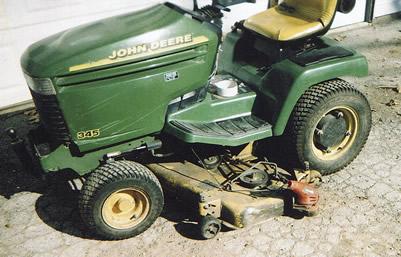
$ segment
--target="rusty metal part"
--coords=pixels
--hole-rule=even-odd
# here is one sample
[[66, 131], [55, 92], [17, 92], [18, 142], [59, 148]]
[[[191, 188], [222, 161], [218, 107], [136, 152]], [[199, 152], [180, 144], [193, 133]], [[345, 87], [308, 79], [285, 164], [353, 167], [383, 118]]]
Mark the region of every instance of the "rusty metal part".
[[252, 141], [236, 156], [234, 156], [234, 159], [239, 159], [245, 161], [254, 160], [258, 157], [255, 157], [253, 154], [253, 148], [254, 142]]
[[312, 185], [316, 188], [319, 188], [323, 182], [323, 178], [320, 172], [316, 170], [312, 170], [306, 169], [308, 170], [302, 170], [294, 169], [294, 173], [297, 181], [304, 182]]
[[[236, 183], [231, 183], [231, 191], [224, 190], [222, 186], [223, 182], [227, 180], [223, 175], [216, 173], [211, 174], [207, 172], [202, 168], [194, 164], [188, 162], [184, 163], [176, 162], [170, 163], [155, 163], [147, 165], [156, 175], [166, 191], [172, 193], [183, 200], [187, 206], [197, 210], [201, 207], [207, 206], [218, 211], [219, 202], [214, 199], [221, 199], [221, 210], [220, 219], [236, 227], [240, 228], [266, 221], [266, 219], [283, 215], [284, 211], [284, 196], [277, 191], [266, 190], [257, 195], [254, 190], [250, 190]], [[200, 204], [199, 195], [204, 193], [204, 196], [210, 195], [210, 197], [204, 198], [205, 203]], [[200, 214], [210, 214], [206, 210]]]
[[240, 184], [248, 188], [253, 188], [267, 184], [269, 180], [269, 174], [262, 170], [254, 168], [251, 168], [246, 171], [242, 173], [239, 177]]
[[201, 216], [205, 216], [209, 215], [218, 218], [221, 216], [221, 210], [222, 208], [221, 199], [216, 197], [216, 196], [209, 194], [206, 192], [200, 194], [199, 208], [199, 212]]
[[[279, 190], [288, 181], [291, 176], [291, 174], [280, 168], [274, 163], [266, 161], [260, 161], [256, 163], [246, 162], [240, 159], [231, 159], [227, 160], [223, 160], [223, 165], [219, 166], [219, 170], [223, 176], [227, 179], [221, 184], [225, 190], [232, 190], [232, 184], [242, 182], [242, 185], [248, 188], [251, 188], [256, 190], [247, 190], [254, 193], [256, 192]], [[247, 176], [252, 174], [259, 178], [255, 179], [257, 183], [253, 184], [247, 183]], [[267, 176], [262, 176], [263, 173]], [[266, 179], [268, 181], [261, 181]]]

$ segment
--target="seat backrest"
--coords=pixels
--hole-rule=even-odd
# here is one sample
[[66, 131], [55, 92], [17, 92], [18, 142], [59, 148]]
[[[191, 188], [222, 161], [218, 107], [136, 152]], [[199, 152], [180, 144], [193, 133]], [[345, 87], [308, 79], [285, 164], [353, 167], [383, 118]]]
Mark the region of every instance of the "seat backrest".
[[283, 3], [285, 5], [293, 8], [296, 14], [312, 21], [320, 21], [324, 27], [328, 26], [331, 22], [334, 16], [337, 6], [337, 0], [284, 0]]

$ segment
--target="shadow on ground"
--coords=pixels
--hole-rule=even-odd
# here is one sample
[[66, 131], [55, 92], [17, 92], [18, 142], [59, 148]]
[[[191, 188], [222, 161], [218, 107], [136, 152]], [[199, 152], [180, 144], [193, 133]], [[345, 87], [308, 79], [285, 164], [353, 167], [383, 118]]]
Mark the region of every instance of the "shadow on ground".
[[[12, 127], [16, 129], [20, 138], [27, 138], [28, 131], [35, 128], [38, 124], [29, 124], [29, 116], [21, 111], [0, 116], [0, 151], [2, 158], [0, 165], [0, 195], [8, 199], [19, 192], [27, 191], [41, 194], [35, 204], [35, 209], [41, 220], [49, 226], [60, 232], [73, 236], [87, 239], [100, 240], [103, 239], [90, 232], [82, 220], [78, 208], [79, 186], [73, 182], [74, 174], [66, 172], [59, 172], [51, 176], [47, 176], [45, 180], [37, 178], [29, 173], [20, 162], [11, 145], [11, 141], [7, 134], [6, 130]], [[166, 196], [164, 209], [161, 216], [166, 219], [176, 223], [174, 226], [178, 233], [184, 237], [197, 240], [201, 239], [198, 232], [197, 219], [190, 210], [188, 210], [178, 201], [172, 197]], [[228, 231], [228, 228], [223, 227], [222, 231]], [[24, 144], [28, 147], [28, 141]]]
[[[55, 176], [46, 182], [49, 183], [48, 188], [37, 200], [35, 206], [36, 211], [41, 220], [49, 226], [56, 230], [69, 235], [86, 239], [97, 240], [106, 240], [89, 231], [83, 222], [79, 212], [78, 204], [79, 192], [77, 189], [81, 185], [76, 185], [70, 180], [66, 182], [66, 177]], [[203, 240], [200, 235], [198, 224], [199, 219], [196, 215], [197, 211], [189, 209], [184, 204], [168, 194], [165, 194], [165, 204], [162, 212], [161, 217], [175, 223], [174, 227], [180, 235], [189, 239], [198, 240]], [[223, 225], [221, 233], [233, 230]]]
[[[67, 172], [57, 172], [57, 174], [50, 176], [43, 180], [32, 175], [23, 166], [20, 162], [11, 145], [11, 141], [7, 134], [6, 130], [10, 128], [15, 128], [20, 138], [27, 138], [28, 131], [35, 128], [38, 124], [30, 124], [28, 115], [24, 114], [24, 110], [0, 116], [0, 151], [2, 158], [0, 165], [0, 195], [8, 199], [15, 194], [25, 191], [38, 193], [42, 195], [37, 199], [35, 206], [35, 210], [42, 221], [56, 230], [65, 233], [69, 235], [87, 239], [102, 240], [102, 239], [90, 232], [82, 220], [78, 209], [79, 185], [75, 185], [72, 181], [75, 175]], [[162, 215], [165, 219], [175, 222], [175, 227], [178, 233], [185, 237], [193, 239], [200, 239], [197, 224], [197, 218], [192, 215], [182, 204], [173, 198], [167, 196], [165, 200], [166, 202]], [[24, 144], [28, 147], [28, 141]]]
[[[28, 124], [29, 118], [23, 111], [0, 116], [0, 131], [1, 135], [0, 140], [0, 151], [4, 159], [0, 164], [0, 195], [8, 199], [13, 195], [20, 192], [25, 191], [33, 192], [41, 194], [35, 204], [35, 210], [42, 221], [56, 230], [69, 235], [86, 239], [99, 240], [104, 240], [87, 229], [80, 215], [78, 206], [79, 190], [82, 185], [83, 181], [77, 178], [73, 171], [67, 171], [59, 172], [46, 176], [46, 179], [38, 179], [25, 170], [14, 152], [10, 143], [11, 141], [6, 134], [6, 130], [11, 127], [17, 128], [17, 131], [20, 138], [26, 138], [27, 134], [29, 130], [35, 128], [36, 124]], [[202, 240], [200, 234], [198, 210], [189, 208], [187, 204], [181, 202], [167, 193], [165, 195], [165, 205], [161, 217], [175, 223], [174, 227], [179, 234], [184, 237], [195, 240]], [[221, 232], [227, 232], [234, 229], [223, 224]], [[296, 219], [302, 217], [296, 214], [288, 215]], [[275, 160], [282, 161], [282, 156], [278, 156]], [[284, 160], [283, 165], [289, 165]]]

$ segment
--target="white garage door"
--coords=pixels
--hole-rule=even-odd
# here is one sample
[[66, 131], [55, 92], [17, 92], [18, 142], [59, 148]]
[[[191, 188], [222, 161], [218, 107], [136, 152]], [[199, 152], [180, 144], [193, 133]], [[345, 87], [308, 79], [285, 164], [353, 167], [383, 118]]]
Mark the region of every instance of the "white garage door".
[[[0, 110], [5, 107], [31, 99], [31, 97], [21, 70], [19, 62], [20, 57], [25, 49], [31, 44], [43, 38], [69, 28], [85, 23], [103, 18], [145, 8], [164, 0], [161, 0], [87, 0], [0, 0], [0, 68], [1, 72], [0, 83]], [[231, 25], [238, 19], [243, 19], [267, 7], [267, 0], [258, 0], [256, 4], [246, 4], [232, 8], [232, 12], [228, 14], [224, 21], [226, 31], [230, 30]], [[192, 8], [192, 0], [168, 0], [186, 8]], [[199, 0], [199, 6], [211, 3], [211, 0]]]
[[[144, 8], [157, 3], [163, 0], [160, 0], [78, 0], [0, 0], [0, 68], [1, 72], [0, 83], [0, 108], [31, 99], [31, 97], [22, 74], [19, 63], [20, 56], [27, 47], [34, 42], [50, 35], [74, 26], [99, 19]], [[257, 4], [243, 4], [232, 7], [232, 12], [227, 14], [224, 20], [224, 30], [229, 31], [232, 24], [239, 19], [244, 19], [255, 13], [266, 9], [268, 0], [257, 0]], [[366, 1], [358, 0], [355, 8], [351, 13], [347, 14], [338, 13], [334, 22], [333, 27], [343, 26], [364, 21], [366, 5]], [[376, 0], [374, 17], [401, 11], [401, 0]], [[192, 0], [168, 0], [187, 8], [192, 8]], [[210, 3], [212, 0], [198, 0], [200, 6]]]
[[146, 1], [136, 0], [115, 0], [111, 1], [107, 0], [59, 0], [55, 1], [43, 0], [2, 0], [0, 3], [0, 68], [1, 72], [0, 85], [0, 108], [31, 99], [30, 94], [28, 90], [20, 68], [19, 59], [25, 49], [31, 44], [43, 38], [71, 27], [91, 21], [118, 14], [142, 8], [158, 2], [157, 0]]
[[401, 0], [376, 0], [375, 2], [374, 13], [374, 17], [377, 17], [390, 14], [401, 11]]
[[350, 13], [346, 14], [344, 14], [337, 12], [336, 15], [334, 22], [332, 27], [334, 28], [361, 22], [363, 22], [365, 19], [366, 2], [367, 1], [357, 0], [354, 8]]

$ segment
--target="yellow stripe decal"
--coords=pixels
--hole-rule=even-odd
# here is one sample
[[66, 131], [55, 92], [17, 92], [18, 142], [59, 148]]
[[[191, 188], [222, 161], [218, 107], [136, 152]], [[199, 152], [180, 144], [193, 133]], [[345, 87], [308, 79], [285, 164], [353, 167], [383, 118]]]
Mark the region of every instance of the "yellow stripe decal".
[[107, 58], [96, 61], [78, 65], [70, 67], [69, 70], [71, 72], [83, 70], [106, 65], [116, 63], [137, 59], [170, 51], [179, 49], [203, 43], [208, 42], [208, 38], [204, 36], [200, 36], [193, 38], [191, 34], [176, 37], [145, 44], [134, 46], [129, 48], [125, 48], [113, 51], [113, 53]]

